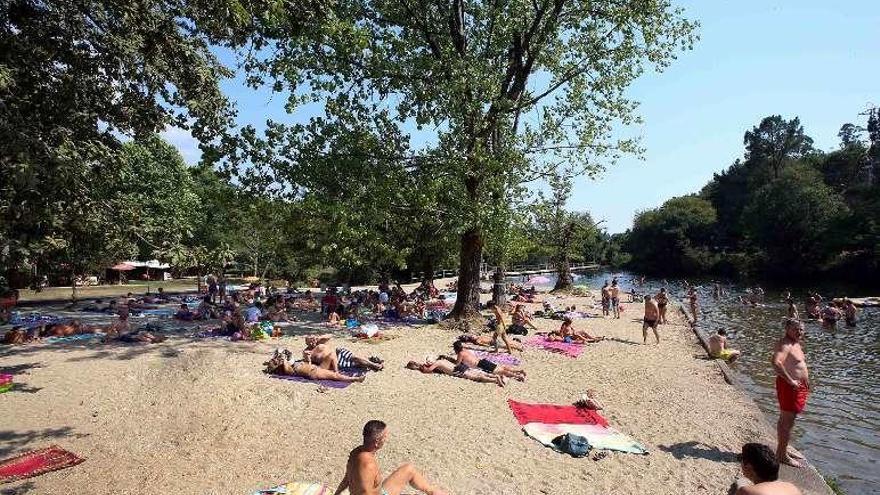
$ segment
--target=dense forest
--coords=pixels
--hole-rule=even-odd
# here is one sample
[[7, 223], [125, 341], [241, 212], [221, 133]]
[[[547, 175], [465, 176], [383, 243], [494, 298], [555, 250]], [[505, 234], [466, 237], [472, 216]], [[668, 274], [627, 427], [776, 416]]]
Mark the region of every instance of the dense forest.
[[658, 208], [638, 213], [633, 226], [623, 237], [624, 249], [632, 256], [629, 264], [634, 270], [661, 275], [715, 275], [794, 280], [823, 275], [839, 280], [876, 281], [880, 272], [880, 110], [873, 108], [862, 114], [867, 117], [866, 127], [845, 123], [839, 130], [840, 148], [826, 153], [816, 149], [797, 118], [787, 120], [779, 116], [768, 116], [744, 135], [745, 155], [715, 177], [697, 193], [670, 199]]

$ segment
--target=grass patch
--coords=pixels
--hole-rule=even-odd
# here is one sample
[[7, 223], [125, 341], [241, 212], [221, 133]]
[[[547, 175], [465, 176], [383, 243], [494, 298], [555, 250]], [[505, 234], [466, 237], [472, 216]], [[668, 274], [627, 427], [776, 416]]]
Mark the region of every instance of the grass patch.
[[823, 478], [831, 490], [837, 495], [846, 495], [846, 493], [840, 485], [838, 479], [832, 476], [827, 476], [823, 475]]

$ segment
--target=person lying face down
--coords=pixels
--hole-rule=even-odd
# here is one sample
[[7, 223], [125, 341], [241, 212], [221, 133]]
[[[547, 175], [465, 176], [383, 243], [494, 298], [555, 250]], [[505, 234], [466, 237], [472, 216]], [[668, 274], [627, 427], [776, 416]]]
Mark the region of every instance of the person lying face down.
[[493, 374], [488, 374], [480, 370], [467, 368], [467, 367], [458, 368], [449, 361], [440, 359], [436, 360], [428, 360], [421, 364], [415, 361], [409, 361], [404, 368], [419, 371], [425, 374], [442, 374], [462, 378], [480, 383], [494, 383], [501, 387], [506, 386], [506, 379], [501, 376]]
[[[487, 373], [513, 378], [519, 381], [524, 381], [526, 377], [526, 372], [522, 368], [514, 366], [497, 364], [485, 359], [479, 359], [473, 351], [465, 349], [462, 342], [457, 341], [452, 345], [457, 357], [456, 364], [456, 370], [462, 372], [467, 368], [477, 368]], [[463, 369], [462, 366], [468, 367]]]

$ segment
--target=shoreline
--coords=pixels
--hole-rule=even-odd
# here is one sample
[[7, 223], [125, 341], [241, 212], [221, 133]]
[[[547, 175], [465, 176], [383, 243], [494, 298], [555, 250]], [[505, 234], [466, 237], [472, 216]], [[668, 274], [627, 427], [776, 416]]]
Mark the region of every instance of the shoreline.
[[[801, 452], [793, 447], [789, 447], [804, 456], [803, 461], [805, 465], [801, 468], [795, 468], [785, 465], [780, 465], [780, 479], [793, 483], [806, 493], [812, 493], [826, 495], [834, 495], [833, 491], [813, 463]], [[775, 434], [775, 427], [769, 416], [760, 409], [755, 401], [742, 385], [739, 376], [740, 372], [733, 370], [728, 363], [720, 359], [714, 359], [726, 383], [741, 392], [761, 412], [767, 429]], [[706, 356], [709, 357], [709, 350], [708, 337], [697, 326], [691, 315], [689, 315], [683, 303], [677, 301], [678, 310], [685, 319], [702, 347], [706, 352]]]
[[[580, 493], [727, 493], [740, 467], [735, 457], [744, 442], [772, 442], [763, 416], [750, 397], [720, 381], [717, 366], [699, 355], [702, 351], [678, 316], [661, 329], [661, 346], [641, 344], [641, 304], [624, 303], [625, 312], [620, 320], [593, 318], [575, 321], [575, 327], [609, 339], [588, 346], [577, 360], [527, 347], [521, 357], [530, 376], [525, 383], [511, 382], [506, 388], [403, 370], [406, 360], [448, 352], [456, 335], [438, 325], [383, 327], [396, 339], [373, 344], [340, 338], [337, 343], [365, 356], [380, 355], [386, 362], [386, 371], [369, 374], [365, 383], [320, 394], [313, 385], [268, 379], [259, 366], [276, 346], [299, 351], [303, 333], [321, 327], [304, 323], [287, 330], [290, 336], [259, 342], [234, 343], [174, 336], [164, 343], [146, 346], [38, 345], [0, 348], [5, 367], [14, 368], [25, 390], [4, 394], [0, 415], [9, 419], [0, 449], [3, 458], [55, 443], [87, 458], [85, 463], [7, 486], [13, 490], [28, 487], [38, 493], [88, 492], [93, 493], [143, 492], [248, 493], [289, 481], [321, 481], [335, 489], [349, 449], [357, 444], [361, 426], [368, 419], [382, 419], [389, 424], [391, 437], [379, 457], [383, 473], [408, 460], [451, 493], [559, 494]], [[648, 447], [649, 456], [613, 453], [600, 462], [561, 455], [524, 436], [505, 400], [569, 404], [590, 388], [597, 390], [610, 425]], [[557, 305], [576, 304], [580, 310], [592, 311], [594, 289], [589, 297], [549, 297]], [[558, 328], [559, 321], [537, 318], [534, 323], [543, 331]]]

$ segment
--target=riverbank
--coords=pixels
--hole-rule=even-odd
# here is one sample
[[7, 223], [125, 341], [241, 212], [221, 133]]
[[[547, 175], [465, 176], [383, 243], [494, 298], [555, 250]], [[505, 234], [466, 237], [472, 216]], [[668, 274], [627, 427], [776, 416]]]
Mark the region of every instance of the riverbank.
[[[317, 328], [312, 322], [288, 329], [292, 335], [265, 342], [236, 343], [175, 337], [154, 346], [40, 345], [0, 348], [4, 369], [14, 369], [23, 389], [0, 396], [0, 417], [6, 418], [0, 437], [0, 454], [4, 457], [55, 443], [86, 458], [83, 464], [9, 486], [20, 493], [246, 493], [291, 480], [321, 481], [335, 486], [342, 474], [347, 451], [358, 442], [361, 425], [368, 419], [381, 418], [390, 425], [390, 438], [378, 458], [386, 473], [400, 462], [411, 461], [447, 489], [456, 494], [685, 493], [725, 494], [739, 471], [736, 456], [742, 444], [751, 441], [774, 442], [761, 414], [745, 394], [723, 382], [714, 363], [705, 358], [692, 333], [680, 318], [661, 329], [661, 346], [641, 345], [641, 304], [628, 304], [621, 320], [595, 318], [577, 320], [574, 327], [608, 337], [574, 359], [529, 348], [521, 355], [530, 378], [524, 383], [513, 382], [504, 388], [402, 369], [407, 359], [422, 359], [426, 354], [449, 353], [455, 335], [437, 325], [386, 329], [398, 338], [376, 344], [340, 340], [339, 344], [366, 355], [378, 355], [386, 360], [387, 370], [369, 375], [365, 383], [320, 394], [313, 385], [274, 380], [260, 373], [261, 364], [276, 346], [299, 350], [304, 342], [297, 334]], [[649, 456], [615, 453], [599, 462], [560, 455], [523, 435], [505, 400], [569, 404], [587, 389], [595, 389], [606, 408], [603, 412], [612, 426], [648, 447]], [[557, 306], [574, 304], [587, 311], [590, 298], [550, 299]], [[559, 321], [535, 319], [540, 330], [557, 329]]]

